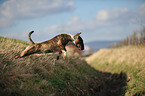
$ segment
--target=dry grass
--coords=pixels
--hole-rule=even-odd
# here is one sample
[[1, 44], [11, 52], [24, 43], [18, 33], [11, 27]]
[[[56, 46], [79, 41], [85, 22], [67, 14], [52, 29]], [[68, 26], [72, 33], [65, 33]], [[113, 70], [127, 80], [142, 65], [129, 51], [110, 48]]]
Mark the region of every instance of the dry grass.
[[143, 47], [139, 46], [129, 46], [125, 47], [119, 48], [114, 49], [116, 48], [112, 49], [103, 49], [99, 50], [96, 54], [94, 54], [85, 60], [88, 60], [86, 61], [90, 63], [90, 62], [94, 61], [95, 58], [99, 59], [103, 59], [101, 58], [105, 59], [101, 62], [104, 63], [102, 62], [114, 63], [115, 61], [115, 64], [126, 62], [125, 64], [130, 64], [128, 65], [132, 64], [130, 65], [137, 65], [135, 64], [140, 63], [142, 66], [145, 62], [145, 47], [141, 46]]
[[126, 91], [126, 96], [140, 96], [144, 94], [145, 94], [145, 75], [145, 46], [125, 46], [125, 47], [110, 49], [102, 49], [97, 52], [91, 56], [87, 58], [86, 59], [87, 62], [93, 67], [98, 70], [114, 73], [118, 73], [123, 72], [127, 74], [128, 80]]
[[78, 55], [74, 55], [76, 51], [74, 49], [74, 51], [68, 48], [68, 55], [69, 53], [68, 58], [64, 60], [61, 58], [57, 61], [56, 58], [58, 53], [52, 54], [35, 54], [21, 58], [15, 59], [15, 56], [19, 55], [29, 44], [29, 43], [24, 41], [13, 39], [11, 39], [0, 37], [0, 91], [0, 95], [3, 96], [13, 96], [11, 95], [18, 96], [40, 96], [93, 96], [110, 96], [108, 95], [117, 96], [124, 95], [125, 91], [124, 86], [126, 86], [126, 82], [127, 78], [125, 73], [122, 72], [118, 74], [114, 74], [107, 72], [103, 72], [96, 70], [88, 65], [85, 60], [84, 60]]

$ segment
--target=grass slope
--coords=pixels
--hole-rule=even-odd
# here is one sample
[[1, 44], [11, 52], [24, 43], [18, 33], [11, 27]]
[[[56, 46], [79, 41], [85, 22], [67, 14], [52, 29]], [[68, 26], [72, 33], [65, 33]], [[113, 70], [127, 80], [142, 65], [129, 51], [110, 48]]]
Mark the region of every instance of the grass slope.
[[103, 71], [114, 73], [118, 73], [123, 72], [127, 74], [127, 84], [125, 96], [144, 96], [145, 94], [145, 60], [145, 46], [128, 46], [124, 47], [111, 49], [102, 49], [97, 52], [91, 56], [87, 58], [86, 59], [87, 62], [93, 67], [98, 70]]
[[[60, 60], [56, 60], [57, 53], [53, 54], [48, 54], [38, 55], [34, 54], [23, 58], [15, 59], [15, 55], [16, 56], [22, 52], [29, 44], [29, 43], [24, 41], [13, 39], [11, 39], [0, 37], [0, 91], [0, 96], [13, 96], [11, 95], [18, 96], [71, 96], [121, 96], [125, 94], [125, 90], [126, 82], [127, 78], [125, 73], [112, 74], [112, 73], [107, 72], [103, 72], [96, 70], [88, 65], [85, 60], [81, 59], [80, 57], [74, 56], [68, 57], [68, 59], [64, 60], [61, 57]], [[67, 52], [71, 55], [72, 53]]]

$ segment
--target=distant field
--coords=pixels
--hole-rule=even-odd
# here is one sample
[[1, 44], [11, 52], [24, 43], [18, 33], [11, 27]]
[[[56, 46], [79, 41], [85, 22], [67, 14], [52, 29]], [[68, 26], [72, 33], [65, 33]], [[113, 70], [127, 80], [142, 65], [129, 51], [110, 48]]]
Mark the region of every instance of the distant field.
[[119, 43], [121, 41], [92, 41], [94, 42], [89, 42], [85, 44], [92, 48], [93, 52], [93, 53], [97, 51], [102, 48], [110, 48], [110, 44], [113, 44], [115, 42]]
[[104, 72], [118, 73], [122, 72], [126, 74], [127, 75], [127, 79], [126, 83], [127, 85], [125, 89], [126, 89], [125, 96], [145, 96], [145, 46], [142, 45], [138, 46], [127, 46], [118, 48], [110, 49], [102, 49], [97, 52], [86, 59], [87, 63], [97, 70]]

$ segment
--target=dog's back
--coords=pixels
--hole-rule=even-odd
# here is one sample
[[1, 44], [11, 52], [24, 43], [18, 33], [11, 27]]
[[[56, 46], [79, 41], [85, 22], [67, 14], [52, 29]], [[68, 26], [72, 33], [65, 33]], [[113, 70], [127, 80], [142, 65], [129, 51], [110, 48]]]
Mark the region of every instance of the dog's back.
[[73, 41], [71, 37], [72, 36], [70, 36], [66, 34], [61, 34], [56, 36], [50, 40], [45, 41], [39, 44], [40, 46], [40, 50], [44, 52], [52, 52], [56, 51], [65, 50], [65, 48], [66, 44], [70, 41], [71, 43]]

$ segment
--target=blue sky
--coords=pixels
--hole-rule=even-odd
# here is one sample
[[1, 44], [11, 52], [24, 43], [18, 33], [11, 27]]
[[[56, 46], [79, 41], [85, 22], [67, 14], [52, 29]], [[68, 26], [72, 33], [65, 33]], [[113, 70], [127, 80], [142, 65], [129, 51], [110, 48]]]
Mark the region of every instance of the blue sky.
[[27, 38], [28, 33], [32, 30], [36, 31], [35, 32], [32, 36], [32, 37], [35, 42], [39, 42], [43, 41], [48, 40], [57, 35], [63, 33], [68, 33], [74, 35], [78, 32], [82, 32], [82, 34], [81, 35], [85, 42], [89, 42], [99, 40], [121, 40], [125, 38], [127, 36], [138, 30], [142, 30], [143, 27], [140, 24], [145, 25], [145, 0], [0, 0], [0, 36], [14, 38], [28, 41], [28, 36]]

